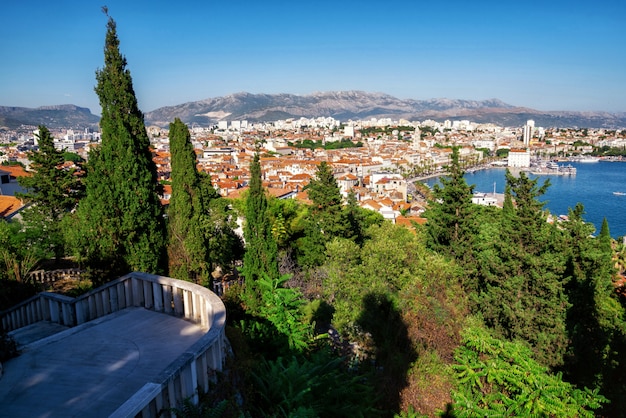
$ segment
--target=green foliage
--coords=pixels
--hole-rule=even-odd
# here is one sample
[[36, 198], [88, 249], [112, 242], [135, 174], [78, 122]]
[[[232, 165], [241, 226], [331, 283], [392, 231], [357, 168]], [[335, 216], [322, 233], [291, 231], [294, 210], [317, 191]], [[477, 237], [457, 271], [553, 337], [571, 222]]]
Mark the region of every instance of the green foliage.
[[25, 230], [20, 222], [16, 220], [6, 221], [0, 219], [0, 280], [11, 280], [19, 282], [24, 282], [28, 273], [36, 268], [39, 262], [51, 255], [47, 243], [43, 242], [40, 235], [34, 235], [29, 231]]
[[196, 156], [191, 141], [191, 137], [187, 127], [179, 118], [170, 124], [169, 137], [170, 141], [171, 163], [172, 193], [168, 213], [168, 258], [170, 275], [174, 278], [193, 281], [197, 283], [209, 283], [211, 268], [211, 261], [209, 257], [208, 239], [209, 231], [205, 229], [211, 225], [208, 218], [210, 199], [214, 196], [204, 196], [199, 173], [196, 167]]
[[500, 158], [504, 158], [508, 157], [510, 150], [506, 148], [500, 148], [496, 150], [496, 157]]
[[313, 331], [309, 322], [307, 322], [302, 310], [304, 303], [299, 292], [294, 289], [284, 287], [284, 283], [291, 277], [284, 275], [279, 278], [272, 279], [266, 276], [262, 276], [257, 279], [257, 286], [261, 293], [262, 302], [259, 309], [259, 314], [273, 324], [278, 332], [286, 336], [288, 344], [290, 349], [296, 352], [301, 352], [306, 350], [313, 338]]
[[547, 182], [541, 187], [537, 187], [537, 179], [531, 180], [523, 173], [516, 179], [507, 170], [507, 183], [504, 208], [497, 219], [488, 222], [494, 225], [481, 227], [482, 242], [478, 242], [476, 254], [479, 268], [474, 289], [478, 290], [473, 294], [474, 312], [479, 312], [484, 316], [486, 323], [504, 337], [510, 340], [521, 339], [528, 342], [533, 349], [539, 362], [548, 366], [558, 366], [562, 364], [568, 340], [566, 325], [566, 315], [569, 304], [564, 289], [565, 279], [563, 275], [565, 260], [562, 252], [558, 245], [558, 230], [546, 222], [546, 217], [537, 198], [543, 194], [548, 186]]
[[64, 161], [67, 161], [77, 163], [82, 163], [85, 161], [79, 154], [71, 152], [65, 151], [63, 153], [63, 157]]
[[626, 331], [625, 312], [615, 295], [612, 279], [615, 273], [612, 261], [611, 239], [606, 219], [603, 223], [601, 231], [597, 238], [591, 237], [594, 227], [583, 220], [584, 208], [578, 203], [574, 209], [570, 209], [568, 222], [563, 222], [564, 238], [563, 246], [567, 251], [567, 264], [566, 273], [570, 279], [567, 288], [568, 297], [571, 304], [567, 317], [567, 323], [570, 339], [566, 361], [566, 370], [568, 378], [580, 386], [599, 388], [611, 401], [610, 409], [614, 411], [623, 408], [623, 365], [619, 353], [624, 346]]
[[[208, 258], [216, 265], [224, 267], [228, 266], [232, 267], [236, 261], [242, 260], [244, 253], [244, 245], [240, 236], [236, 234], [234, 230], [237, 226], [236, 221], [237, 217], [229, 203], [226, 199], [211, 197], [209, 201], [208, 217], [204, 217], [202, 228], [207, 242]], [[206, 195], [216, 191], [210, 183], [210, 176], [201, 174], [201, 184], [210, 191], [202, 194]]]
[[448, 169], [449, 176], [441, 179], [442, 186], [436, 185], [433, 190], [433, 201], [429, 202], [429, 210], [424, 216], [428, 218], [427, 229], [429, 236], [429, 244], [435, 251], [442, 252], [459, 259], [464, 257], [471, 258], [464, 263], [468, 265], [474, 261], [468, 253], [472, 246], [471, 240], [475, 237], [476, 229], [475, 217], [476, 207], [472, 202], [473, 186], [468, 186], [464, 178], [464, 173], [460, 166], [458, 148], [454, 147], [452, 152], [451, 163]]
[[305, 188], [312, 203], [310, 210], [310, 216], [304, 219], [304, 237], [298, 243], [298, 259], [301, 264], [310, 266], [319, 265], [323, 262], [324, 245], [334, 237], [343, 236], [345, 228], [341, 218], [342, 208], [342, 198], [339, 187], [330, 166], [326, 162], [322, 162], [317, 169], [316, 175]]
[[31, 205], [22, 212], [25, 228], [28, 234], [40, 241], [40, 246], [49, 248], [53, 256], [60, 259], [64, 254], [64, 238], [61, 221], [76, 205], [83, 195], [83, 189], [81, 184], [74, 174], [74, 170], [66, 170], [62, 166], [65, 160], [63, 152], [55, 149], [53, 137], [45, 126], [39, 126], [38, 140], [39, 150], [29, 153], [29, 158], [31, 162], [32, 176], [20, 177], [18, 181], [27, 191], [21, 197], [28, 201]]
[[321, 140], [314, 141], [310, 139], [306, 139], [295, 143], [289, 143], [290, 146], [294, 146], [295, 148], [316, 149], [322, 149], [329, 150], [350, 148], [361, 147], [363, 146], [362, 142], [355, 143], [351, 140], [346, 138], [342, 138], [341, 140], [328, 142], [325, 143]]
[[381, 413], [374, 408], [375, 395], [371, 386], [367, 385], [363, 375], [345, 370], [342, 359], [321, 351], [308, 358], [290, 357], [281, 357], [273, 361], [262, 361], [256, 369], [252, 377], [256, 397], [250, 400], [249, 405], [253, 416], [292, 417], [377, 417]]
[[457, 350], [455, 358], [458, 363], [453, 366], [460, 386], [453, 394], [455, 416], [462, 417], [487, 416], [533, 416], [594, 417], [592, 410], [599, 408], [607, 400], [596, 391], [575, 389], [571, 384], [563, 381], [560, 374], [550, 374], [546, 368], [535, 361], [531, 352], [523, 343], [505, 341], [495, 338], [479, 324], [473, 323], [463, 332], [463, 345]]
[[169, 409], [176, 417], [183, 418], [222, 418], [228, 406], [228, 400], [223, 400], [212, 407], [204, 403], [194, 404], [191, 399], [185, 399], [179, 407]]
[[249, 192], [245, 204], [245, 215], [244, 236], [246, 244], [243, 266], [243, 272], [246, 282], [247, 302], [251, 309], [255, 309], [255, 305], [260, 302], [260, 292], [257, 288], [256, 281], [265, 276], [270, 280], [278, 279], [279, 275], [277, 259], [277, 245], [272, 233], [268, 213], [268, 202], [261, 180], [261, 170], [259, 158], [260, 154], [256, 153], [250, 168], [251, 174]]
[[104, 68], [96, 72], [97, 85], [95, 90], [98, 95], [102, 109], [101, 125], [102, 133], [102, 145], [90, 152], [86, 181], [86, 195], [77, 210], [73, 228], [69, 232], [69, 239], [73, 244], [76, 255], [90, 267], [103, 270], [113, 276], [130, 270], [156, 273], [163, 271], [165, 259], [165, 224], [158, 194], [159, 185], [142, 114], [138, 107], [129, 70], [126, 69], [126, 59], [120, 53], [115, 21], [109, 17], [104, 50]]

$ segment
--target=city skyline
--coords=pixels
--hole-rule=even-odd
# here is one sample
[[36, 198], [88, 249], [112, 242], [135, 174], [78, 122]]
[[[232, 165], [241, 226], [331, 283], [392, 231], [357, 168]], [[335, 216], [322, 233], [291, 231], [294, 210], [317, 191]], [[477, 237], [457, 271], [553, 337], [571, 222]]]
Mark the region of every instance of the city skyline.
[[[496, 98], [513, 105], [542, 110], [562, 110], [626, 112], [626, 84], [623, 80], [625, 34], [620, 26], [626, 7], [621, 1], [602, 1], [591, 4], [579, 1], [526, 2], [523, 7], [489, 1], [469, 3], [453, 1], [430, 4], [394, 0], [383, 3], [341, 2], [223, 2], [212, 4], [193, 1], [175, 7], [162, 1], [148, 2], [143, 0], [127, 3], [118, 0], [106, 2], [111, 16], [116, 20], [121, 52], [126, 56], [140, 107], [143, 111], [241, 92], [308, 94], [318, 91], [358, 90], [385, 93], [403, 99], [427, 100], [433, 98], [480, 100]], [[95, 91], [95, 71], [102, 66], [106, 20], [97, 1], [68, 1], [56, 4], [37, 0], [3, 5], [0, 15], [0, 52], [6, 61], [0, 68], [0, 105], [30, 107], [70, 103], [100, 112]]]

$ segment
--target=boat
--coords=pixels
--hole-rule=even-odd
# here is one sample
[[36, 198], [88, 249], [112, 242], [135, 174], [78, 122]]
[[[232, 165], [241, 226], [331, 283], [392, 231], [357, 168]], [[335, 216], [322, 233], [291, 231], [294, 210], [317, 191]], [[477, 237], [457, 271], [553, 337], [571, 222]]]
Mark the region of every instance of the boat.
[[597, 157], [589, 156], [583, 156], [585, 157], [581, 157], [574, 160], [575, 162], [584, 163], [591, 163], [598, 162], [601, 160]]
[[626, 192], [614, 191], [616, 192], [613, 192], [614, 195], [623, 196], [625, 196], [626, 194]]
[[546, 168], [550, 170], [558, 170], [559, 168], [559, 166], [557, 162], [553, 161], [548, 161], [546, 165]]

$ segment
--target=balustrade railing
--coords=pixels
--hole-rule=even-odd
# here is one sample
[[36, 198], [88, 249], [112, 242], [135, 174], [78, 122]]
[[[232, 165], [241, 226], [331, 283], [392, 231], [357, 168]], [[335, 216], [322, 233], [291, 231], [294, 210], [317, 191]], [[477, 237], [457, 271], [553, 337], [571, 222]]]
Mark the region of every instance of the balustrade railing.
[[44, 284], [53, 283], [59, 280], [66, 279], [80, 279], [84, 272], [79, 269], [59, 269], [55, 270], [38, 270], [30, 272], [26, 276], [26, 282], [40, 283]]
[[166, 277], [134, 272], [110, 282], [77, 298], [73, 298], [48, 292], [43, 292], [0, 314], [0, 320], [5, 331], [11, 331], [41, 321], [48, 321], [72, 327], [129, 307], [141, 307], [179, 317], [198, 324], [208, 332], [169, 366], [153, 382], [148, 382], [113, 413], [110, 417], [143, 417], [169, 416], [169, 408], [179, 405], [183, 400], [189, 398], [197, 404], [199, 391], [208, 392], [210, 381], [222, 367], [226, 351], [225, 322], [226, 314], [224, 304], [216, 294], [199, 285]]

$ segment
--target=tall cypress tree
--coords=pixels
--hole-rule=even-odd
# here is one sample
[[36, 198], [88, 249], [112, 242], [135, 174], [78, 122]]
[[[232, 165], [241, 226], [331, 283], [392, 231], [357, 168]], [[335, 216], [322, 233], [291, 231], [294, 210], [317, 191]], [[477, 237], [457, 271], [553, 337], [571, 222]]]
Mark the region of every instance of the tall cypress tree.
[[168, 213], [168, 252], [169, 272], [170, 276], [180, 279], [198, 282], [206, 282], [209, 278], [210, 261], [208, 255], [208, 245], [203, 229], [208, 214], [202, 194], [199, 172], [196, 167], [196, 158], [188, 128], [180, 119], [176, 118], [174, 122], [170, 124], [169, 139], [170, 144], [171, 162], [172, 193]]
[[90, 153], [86, 181], [86, 197], [79, 206], [77, 213], [77, 226], [74, 238], [78, 252], [89, 265], [103, 270], [109, 274], [118, 274], [130, 271], [161, 272], [165, 263], [165, 228], [158, 192], [159, 186], [142, 113], [139, 109], [125, 57], [120, 53], [115, 21], [109, 16], [104, 51], [104, 68], [96, 72], [97, 85], [95, 90], [99, 97], [102, 113], [100, 124], [102, 132], [102, 144]]
[[262, 183], [259, 154], [257, 152], [250, 167], [250, 184], [245, 206], [245, 215], [244, 236], [246, 243], [243, 266], [243, 272], [246, 282], [246, 291], [249, 303], [260, 300], [260, 295], [255, 282], [264, 275], [270, 280], [278, 279], [279, 275], [277, 256], [277, 244], [272, 234], [270, 221], [268, 215], [268, 203]]

